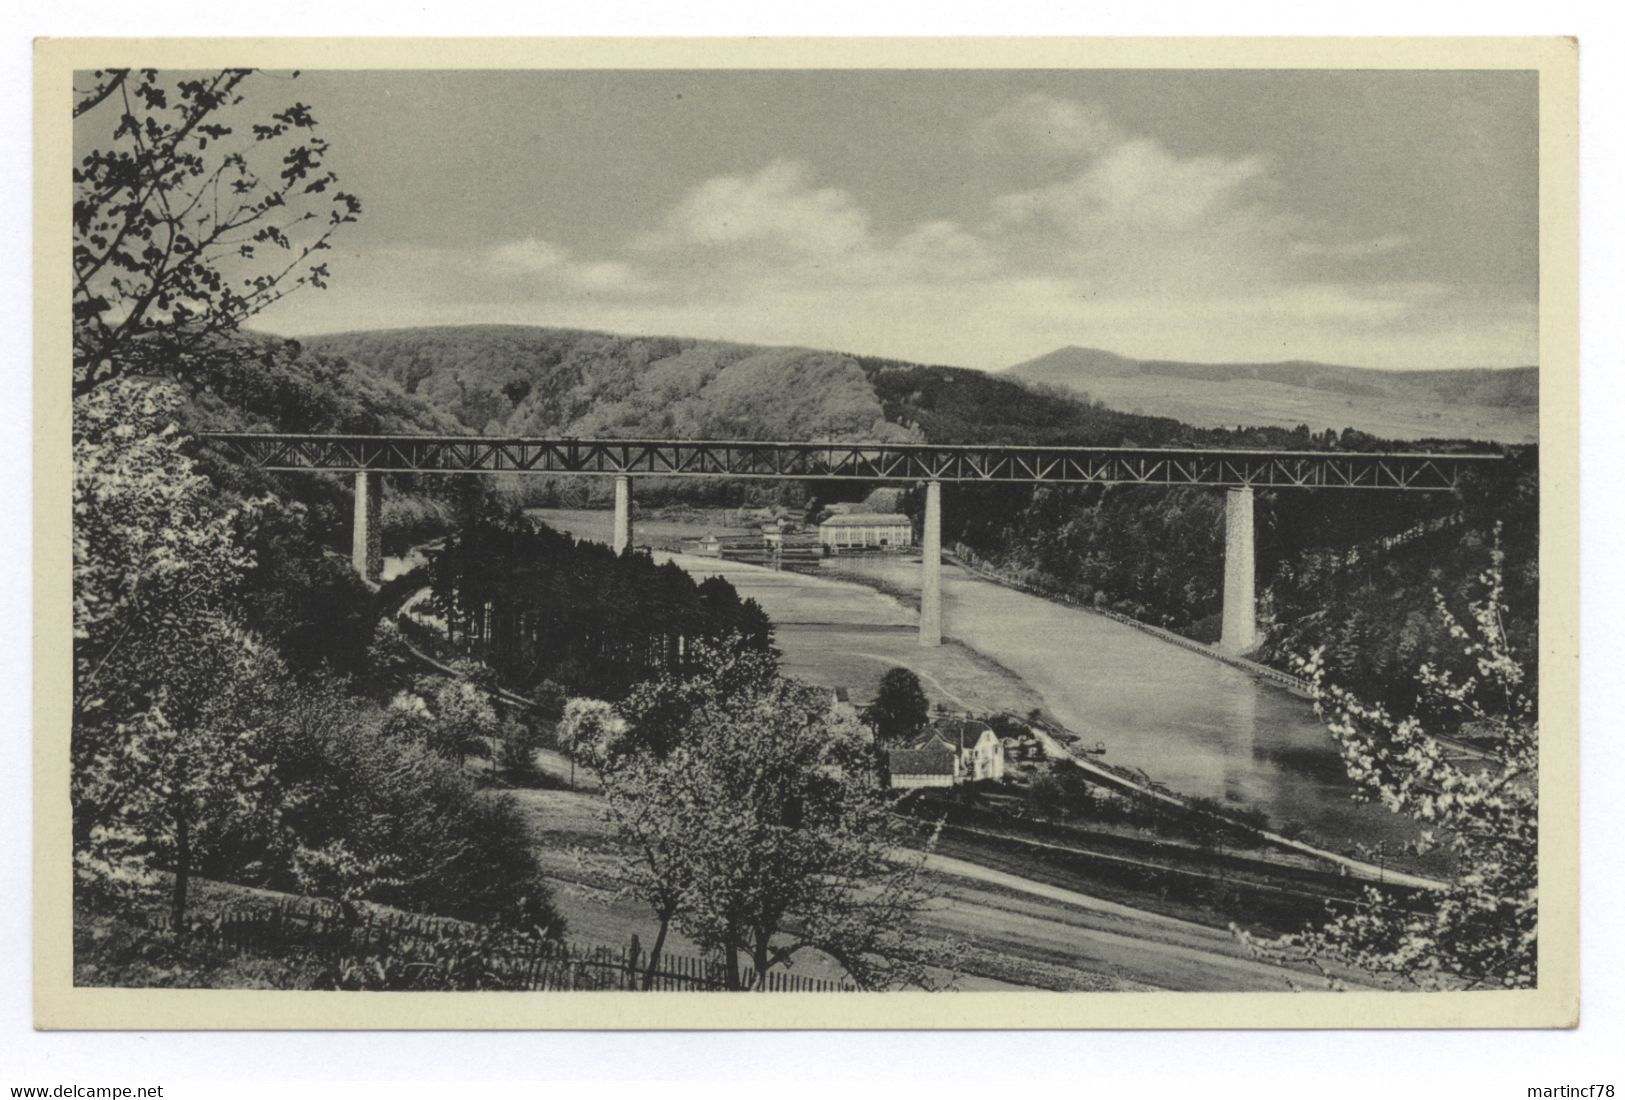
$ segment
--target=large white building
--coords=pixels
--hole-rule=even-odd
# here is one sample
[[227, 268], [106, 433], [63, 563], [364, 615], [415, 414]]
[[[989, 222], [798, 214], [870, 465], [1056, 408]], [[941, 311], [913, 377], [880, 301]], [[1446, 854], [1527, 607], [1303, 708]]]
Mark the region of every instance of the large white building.
[[831, 516], [819, 525], [819, 541], [833, 553], [845, 549], [906, 547], [913, 544], [913, 528], [908, 516], [895, 513], [848, 513]]

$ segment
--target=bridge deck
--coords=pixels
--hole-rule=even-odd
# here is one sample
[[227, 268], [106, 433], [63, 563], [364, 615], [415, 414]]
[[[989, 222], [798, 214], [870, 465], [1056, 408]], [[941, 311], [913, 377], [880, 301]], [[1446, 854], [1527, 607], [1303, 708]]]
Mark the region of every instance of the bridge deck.
[[1011, 446], [987, 444], [851, 444], [694, 440], [572, 439], [402, 435], [326, 435], [263, 433], [202, 433], [241, 460], [267, 470], [406, 473], [520, 473], [894, 481], [1148, 484], [1438, 491], [1452, 489], [1469, 466], [1497, 461], [1500, 455], [1325, 452], [1211, 449]]

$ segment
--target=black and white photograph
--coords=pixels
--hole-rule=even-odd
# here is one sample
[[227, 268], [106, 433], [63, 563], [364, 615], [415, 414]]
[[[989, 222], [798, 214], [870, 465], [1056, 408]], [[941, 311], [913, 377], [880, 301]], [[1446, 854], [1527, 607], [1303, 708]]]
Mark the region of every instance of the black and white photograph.
[[[669, 48], [598, 43], [521, 55], [387, 47], [376, 57], [286, 43], [244, 68], [233, 50], [43, 43], [39, 112], [60, 122], [36, 221], [55, 271], [35, 394], [60, 431], [58, 577], [57, 646], [39, 650], [40, 790], [56, 809], [35, 840], [55, 954], [38, 956], [41, 1018], [56, 1026], [128, 1026], [147, 994], [181, 1026], [575, 1026], [1017, 1026], [1015, 1005], [1045, 1005], [1047, 1026], [1425, 1026], [1438, 1004], [1456, 1021], [1571, 1027], [1577, 1001], [1573, 302], [1572, 247], [1573, 157], [1545, 127], [1574, 109], [1568, 43], [1529, 38], [1419, 62], [1397, 42], [1240, 64], [1089, 61], [1089, 50], [890, 44], [888, 53], [741, 42]], [[171, 991], [232, 991], [214, 1025], [186, 1006]]]

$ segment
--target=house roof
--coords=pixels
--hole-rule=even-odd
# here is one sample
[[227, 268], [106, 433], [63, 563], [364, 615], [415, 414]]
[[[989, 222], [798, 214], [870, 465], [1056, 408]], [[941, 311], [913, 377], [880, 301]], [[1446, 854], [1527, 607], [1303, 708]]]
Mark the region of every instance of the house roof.
[[985, 732], [992, 733], [991, 729], [986, 723], [972, 719], [947, 719], [933, 723], [931, 734], [946, 743], [966, 748], [972, 748]]
[[896, 513], [848, 513], [829, 516], [820, 526], [829, 527], [872, 526], [912, 526], [911, 521], [907, 516]]
[[891, 775], [954, 775], [955, 754], [944, 747], [928, 747], [916, 749], [892, 749], [888, 758]]

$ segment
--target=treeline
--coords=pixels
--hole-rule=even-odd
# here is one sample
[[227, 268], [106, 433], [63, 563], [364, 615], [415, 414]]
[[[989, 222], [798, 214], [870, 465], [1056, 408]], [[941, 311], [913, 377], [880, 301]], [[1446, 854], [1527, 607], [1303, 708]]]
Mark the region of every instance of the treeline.
[[[931, 442], [978, 442], [1030, 445], [1205, 447], [1359, 451], [1385, 449], [1387, 441], [1352, 428], [1315, 432], [1303, 425], [1290, 429], [1274, 427], [1199, 428], [1171, 418], [1121, 412], [1055, 387], [1024, 382], [1006, 375], [856, 356], [890, 422], [909, 425]], [[1452, 441], [1423, 441], [1407, 449], [1484, 449], [1481, 445]]]
[[[254, 502], [254, 520], [239, 531], [250, 558], [234, 589], [244, 625], [272, 644], [292, 668], [307, 671], [324, 668], [345, 676], [363, 676], [376, 613], [373, 596], [348, 564], [353, 517], [352, 482], [348, 476], [320, 473], [269, 473], [238, 463], [228, 454], [190, 436], [202, 431], [251, 431], [397, 433], [458, 431], [455, 421], [379, 374], [336, 355], [317, 353], [295, 341], [240, 333], [224, 344], [212, 368], [174, 386], [176, 427], [186, 434], [180, 447], [224, 509]], [[391, 477], [382, 517], [385, 551], [393, 554], [452, 529], [459, 515], [490, 489], [468, 479]]]
[[[422, 397], [411, 395], [387, 377], [341, 355], [317, 351], [295, 340], [239, 333], [228, 345], [230, 353], [186, 386], [177, 424], [186, 431], [278, 431], [302, 433], [455, 434], [463, 430], [456, 420]], [[197, 444], [187, 449], [202, 471], [224, 491], [246, 499], [268, 497], [295, 513], [294, 522], [324, 549], [347, 554], [352, 515], [350, 478], [343, 475], [267, 473], [237, 464], [225, 452]], [[392, 475], [384, 504], [383, 535], [386, 552], [395, 552], [443, 532], [453, 524], [460, 499], [471, 491], [484, 492], [488, 487], [463, 485], [456, 479]]]
[[451, 646], [488, 664], [505, 684], [529, 696], [550, 682], [571, 693], [618, 699], [633, 684], [654, 675], [681, 672], [690, 665], [699, 643], [720, 644], [731, 637], [742, 648], [769, 653], [773, 641], [770, 621], [754, 600], [741, 600], [733, 586], [718, 576], [697, 583], [674, 563], [658, 565], [645, 553], [618, 555], [602, 544], [584, 541], [516, 517], [484, 517], [461, 528], [435, 556], [427, 573], [436, 604], [446, 621]]
[[1345, 450], [1374, 448], [1383, 442], [1350, 429], [1339, 433], [1273, 428], [1199, 429], [1172, 419], [1115, 411], [1058, 390], [976, 370], [911, 363], [826, 350], [766, 347], [682, 338], [620, 336], [586, 331], [522, 326], [457, 326], [335, 334], [308, 338], [304, 346], [318, 361], [358, 365], [450, 416], [462, 431], [485, 434], [875, 441], [1003, 442], [1021, 444], [1246, 446]]
[[74, 402], [74, 708], [71, 746], [74, 865], [79, 901], [89, 905], [148, 904], [154, 891], [167, 887], [174, 928], [184, 929], [192, 879], [199, 875], [330, 899], [344, 906], [368, 898], [442, 914], [558, 928], [515, 804], [478, 789], [458, 760], [490, 701], [421, 683], [377, 623], [381, 609], [370, 592], [301, 528], [301, 500], [245, 494], [251, 472], [193, 459], [194, 444], [174, 429], [188, 397], [177, 383], [123, 377], [97, 386]]

